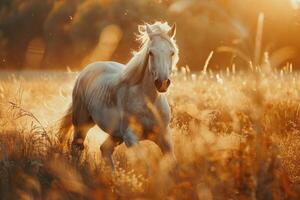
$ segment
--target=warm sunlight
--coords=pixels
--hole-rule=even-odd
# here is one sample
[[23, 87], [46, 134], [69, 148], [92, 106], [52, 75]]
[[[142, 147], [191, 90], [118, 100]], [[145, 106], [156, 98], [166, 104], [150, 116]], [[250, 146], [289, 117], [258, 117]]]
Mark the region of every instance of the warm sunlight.
[[294, 9], [299, 9], [300, 5], [300, 0], [290, 0], [291, 4]]
[[107, 200], [165, 200], [230, 200], [300, 200], [300, 7], [300, 0], [46, 0], [0, 0], [0, 199], [9, 200], [20, 199]]

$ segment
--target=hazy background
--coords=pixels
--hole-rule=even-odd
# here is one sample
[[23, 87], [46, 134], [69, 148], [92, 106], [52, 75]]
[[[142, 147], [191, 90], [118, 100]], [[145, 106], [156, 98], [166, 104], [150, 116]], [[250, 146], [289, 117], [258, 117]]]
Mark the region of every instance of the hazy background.
[[[180, 52], [180, 65], [187, 65], [194, 70], [202, 70], [204, 63], [210, 52], [215, 51], [209, 66], [210, 69], [225, 69], [234, 63], [238, 69], [247, 69], [250, 61], [259, 64], [265, 62], [268, 57], [273, 67], [280, 68], [288, 62], [292, 62], [295, 68], [300, 67], [300, 15], [300, 0], [0, 0], [0, 69], [59, 69], [64, 70], [68, 68], [75, 70], [80, 69], [87, 63], [97, 60], [114, 60], [124, 63], [130, 59], [132, 50], [138, 48], [134, 35], [137, 31], [137, 25], [146, 22], [152, 23], [156, 20], [168, 21], [170, 24], [176, 22], [177, 26], [177, 39]], [[261, 51], [255, 60], [255, 40], [259, 13], [264, 13], [263, 28]]]

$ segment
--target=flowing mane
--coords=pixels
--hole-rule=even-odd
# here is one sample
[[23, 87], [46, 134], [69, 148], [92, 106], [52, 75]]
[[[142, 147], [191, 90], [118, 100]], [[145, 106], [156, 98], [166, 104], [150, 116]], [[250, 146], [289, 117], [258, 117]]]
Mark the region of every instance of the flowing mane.
[[[148, 50], [150, 38], [146, 30], [146, 24], [142, 25], [138, 25], [138, 31], [139, 31], [136, 37], [136, 40], [140, 42], [140, 46], [139, 51], [135, 51], [133, 52], [133, 56], [129, 62], [127, 63], [121, 79], [124, 81], [130, 82], [131, 84], [135, 84], [137, 83], [142, 79], [148, 59]], [[178, 47], [177, 47], [175, 39], [170, 37], [168, 34], [171, 28], [168, 24], [167, 22], [161, 23], [163, 22], [155, 22], [154, 24], [148, 25], [151, 29], [154, 35], [158, 35], [170, 42], [170, 44], [174, 47], [175, 51], [175, 54], [173, 58], [173, 64], [172, 68], [175, 67], [175, 63], [177, 63], [178, 59]]]

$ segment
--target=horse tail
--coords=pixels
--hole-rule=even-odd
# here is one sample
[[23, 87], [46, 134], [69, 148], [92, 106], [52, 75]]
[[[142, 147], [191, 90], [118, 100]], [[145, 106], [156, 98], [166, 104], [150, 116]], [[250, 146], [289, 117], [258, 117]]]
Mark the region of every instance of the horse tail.
[[61, 118], [60, 123], [59, 129], [58, 132], [58, 136], [59, 142], [62, 148], [64, 148], [68, 143], [68, 141], [70, 137], [70, 130], [73, 124], [72, 125], [72, 120], [73, 106], [71, 105], [67, 110], [65, 113], [65, 115]]

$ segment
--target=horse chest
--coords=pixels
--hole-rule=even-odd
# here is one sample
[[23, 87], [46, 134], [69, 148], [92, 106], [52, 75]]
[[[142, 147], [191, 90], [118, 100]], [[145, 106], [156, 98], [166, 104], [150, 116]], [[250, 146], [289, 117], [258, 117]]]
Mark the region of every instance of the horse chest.
[[129, 106], [128, 105], [128, 110], [127, 114], [128, 118], [133, 118], [142, 126], [144, 130], [151, 130], [156, 124], [157, 123], [153, 114], [145, 102], [142, 100], [140, 101], [136, 100], [132, 102], [131, 102]]

